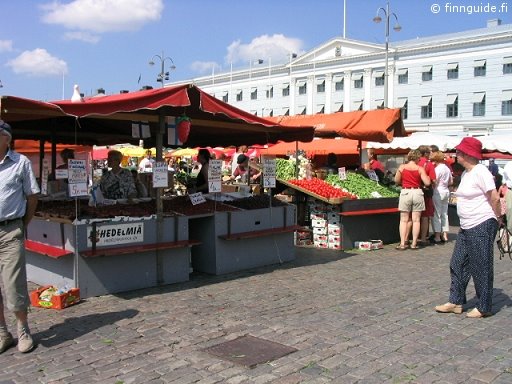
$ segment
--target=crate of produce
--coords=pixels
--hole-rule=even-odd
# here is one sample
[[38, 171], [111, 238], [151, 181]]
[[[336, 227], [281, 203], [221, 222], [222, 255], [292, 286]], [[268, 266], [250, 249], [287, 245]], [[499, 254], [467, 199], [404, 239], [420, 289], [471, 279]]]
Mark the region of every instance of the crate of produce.
[[30, 299], [32, 306], [60, 310], [80, 302], [80, 292], [79, 288], [72, 288], [60, 294], [58, 288], [51, 286], [44, 286], [30, 292]]

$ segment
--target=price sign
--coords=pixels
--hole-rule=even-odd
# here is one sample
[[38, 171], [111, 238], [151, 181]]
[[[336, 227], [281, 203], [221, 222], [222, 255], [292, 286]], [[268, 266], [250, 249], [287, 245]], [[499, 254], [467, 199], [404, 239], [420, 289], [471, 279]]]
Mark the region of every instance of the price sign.
[[379, 179], [375, 171], [373, 170], [367, 170], [366, 172], [369, 178], [374, 181], [378, 182], [379, 180]]
[[88, 194], [87, 175], [86, 160], [70, 159], [68, 162], [68, 189], [70, 197], [87, 196]]
[[71, 183], [87, 183], [87, 176], [86, 161], [82, 160], [70, 159], [68, 162], [68, 181], [71, 185]]
[[276, 162], [275, 158], [264, 157], [263, 160], [263, 184], [264, 188], [275, 188], [276, 186]]
[[62, 179], [68, 179], [68, 169], [56, 169], [55, 172], [55, 179], [59, 180]]
[[341, 181], [342, 180], [346, 180], [347, 178], [346, 172], [346, 168], [345, 167], [342, 167], [338, 168], [338, 175]]
[[206, 202], [206, 200], [204, 196], [201, 192], [197, 192], [197, 193], [190, 194], [189, 197], [192, 204], [193, 205], [201, 204]]
[[215, 192], [221, 192], [222, 167], [222, 160], [210, 160], [208, 170], [208, 190], [210, 193]]
[[48, 185], [49, 167], [49, 163], [47, 159], [44, 159], [43, 162], [42, 176], [41, 183], [41, 192], [44, 196], [48, 194]]
[[68, 183], [69, 196], [71, 197], [86, 196], [89, 194], [88, 191], [88, 187], [87, 183], [70, 183], [69, 185]]
[[167, 188], [168, 186], [168, 171], [167, 164], [164, 162], [160, 162], [160, 161], [154, 163], [153, 172], [152, 178], [153, 188]]

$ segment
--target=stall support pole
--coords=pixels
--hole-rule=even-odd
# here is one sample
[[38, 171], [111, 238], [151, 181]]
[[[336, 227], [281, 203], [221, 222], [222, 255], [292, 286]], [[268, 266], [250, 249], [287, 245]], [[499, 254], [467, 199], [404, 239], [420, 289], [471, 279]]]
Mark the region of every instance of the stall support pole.
[[[162, 188], [158, 187], [156, 190], [156, 231], [157, 229], [156, 238], [157, 244], [161, 243], [163, 238], [163, 213]], [[163, 157], [162, 154], [163, 140], [163, 136], [165, 129], [165, 116], [163, 111], [160, 111], [159, 116], [158, 127], [156, 135], [156, 161], [162, 161]], [[163, 257], [160, 250], [156, 249], [156, 263], [157, 285], [161, 285], [164, 283], [163, 266]]]

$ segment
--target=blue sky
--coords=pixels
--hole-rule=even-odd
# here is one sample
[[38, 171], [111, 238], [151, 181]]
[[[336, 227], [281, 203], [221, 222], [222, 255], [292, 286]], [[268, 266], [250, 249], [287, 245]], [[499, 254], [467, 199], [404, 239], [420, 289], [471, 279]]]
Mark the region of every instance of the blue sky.
[[[147, 64], [155, 54], [171, 57], [177, 69], [171, 71], [171, 80], [186, 80], [195, 77], [229, 70], [232, 64], [234, 69], [248, 67], [251, 59], [261, 58], [272, 63], [284, 62], [289, 52], [305, 52], [343, 33], [343, 0], [79, 0], [41, 1], [18, 0], [0, 2], [0, 80], [3, 86], [0, 90], [0, 95], [11, 95], [42, 100], [56, 100], [71, 97], [75, 83], [86, 96], [94, 94], [98, 88], [104, 88], [107, 94], [118, 93], [121, 89], [136, 90], [143, 85], [160, 86], [155, 77], [160, 70], [160, 62], [157, 58], [153, 67]], [[390, 0], [391, 9], [398, 17], [402, 30], [390, 33], [390, 42], [485, 27], [488, 20], [499, 18], [505, 23], [511, 23], [512, 1], [486, 1]], [[385, 40], [385, 23], [376, 24], [372, 20], [378, 8], [386, 6], [386, 0], [346, 0], [347, 22], [345, 28], [347, 38], [383, 44]], [[166, 69], [171, 65], [170, 60], [165, 60]]]

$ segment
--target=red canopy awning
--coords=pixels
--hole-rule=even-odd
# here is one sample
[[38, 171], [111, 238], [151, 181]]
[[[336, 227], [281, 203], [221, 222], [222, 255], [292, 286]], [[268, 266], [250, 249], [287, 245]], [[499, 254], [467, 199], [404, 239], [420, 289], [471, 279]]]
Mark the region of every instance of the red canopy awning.
[[311, 141], [315, 130], [312, 126], [294, 126], [290, 124], [282, 126], [275, 122], [255, 116], [214, 98], [193, 85], [178, 86], [99, 97], [86, 98], [83, 102], [75, 103], [63, 100], [47, 103], [7, 96], [2, 97], [0, 103], [0, 118], [12, 124], [15, 138], [42, 138], [63, 143], [81, 143], [101, 145], [120, 143], [138, 143], [139, 138], [131, 137], [133, 121], [144, 121], [149, 123], [152, 138], [145, 139], [145, 146], [154, 146], [160, 116], [180, 116], [184, 114], [191, 119], [191, 130], [185, 146], [194, 147], [263, 144], [281, 141]]
[[400, 109], [378, 109], [367, 111], [339, 112], [331, 114], [301, 115], [289, 116], [281, 116], [268, 119], [282, 125], [305, 126], [315, 126], [315, 136], [322, 137], [328, 137], [339, 136], [350, 139], [388, 143], [392, 141], [394, 137], [406, 136]]
[[[305, 143], [303, 142], [295, 143], [288, 143], [284, 142], [278, 143], [268, 148], [262, 150], [261, 154], [266, 155], [266, 154], [273, 155], [287, 155], [295, 152], [297, 148], [306, 152], [307, 156], [320, 155], [326, 155], [332, 152], [338, 155], [348, 154], [353, 155], [359, 155], [359, 141], [345, 138], [326, 139], [320, 138], [315, 138], [313, 141]], [[366, 143], [362, 141], [362, 146], [364, 147]]]
[[[14, 147], [16, 151], [24, 154], [29, 153], [40, 153], [40, 142], [36, 140], [14, 140]], [[71, 145], [57, 144], [56, 147], [56, 151], [59, 152], [66, 148], [72, 149], [76, 152], [92, 152], [92, 146]], [[48, 142], [45, 142], [44, 147], [44, 152], [52, 152], [52, 144]]]

